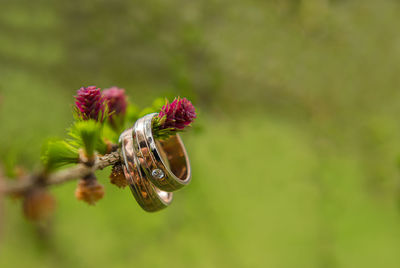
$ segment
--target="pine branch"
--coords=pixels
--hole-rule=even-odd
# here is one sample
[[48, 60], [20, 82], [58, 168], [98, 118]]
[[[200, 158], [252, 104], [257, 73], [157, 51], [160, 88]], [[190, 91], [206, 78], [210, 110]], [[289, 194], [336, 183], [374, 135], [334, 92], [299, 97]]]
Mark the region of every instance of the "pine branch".
[[60, 184], [73, 180], [79, 179], [84, 177], [97, 170], [101, 170], [108, 166], [110, 166], [120, 161], [121, 159], [119, 150], [97, 158], [93, 166], [90, 166], [83, 163], [77, 165], [73, 167], [51, 173], [44, 177], [43, 174], [37, 173], [31, 174], [26, 176], [22, 178], [17, 181], [8, 180], [4, 178], [0, 181], [3, 185], [0, 185], [0, 193], [7, 194], [21, 193], [28, 190], [40, 181], [40, 185], [48, 186]]

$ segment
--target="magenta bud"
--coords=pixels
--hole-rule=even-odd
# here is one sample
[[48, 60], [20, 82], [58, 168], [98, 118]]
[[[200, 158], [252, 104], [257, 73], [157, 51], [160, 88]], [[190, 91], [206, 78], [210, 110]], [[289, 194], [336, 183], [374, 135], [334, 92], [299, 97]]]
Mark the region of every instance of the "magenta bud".
[[182, 130], [187, 126], [191, 124], [196, 117], [195, 109], [193, 105], [190, 101], [185, 98], [178, 98], [173, 99], [175, 100], [171, 103], [167, 102], [161, 109], [158, 116], [160, 119], [164, 118], [162, 126], [161, 124], [161, 129], [169, 128]]
[[77, 95], [75, 97], [76, 101], [75, 103], [77, 111], [79, 116], [82, 120], [86, 120], [93, 119], [97, 121], [103, 121], [105, 108], [104, 102], [104, 98], [101, 93], [100, 89], [95, 86], [91, 86], [87, 87], [82, 87], [77, 91]]
[[113, 122], [113, 117], [116, 116], [121, 115], [125, 115], [127, 106], [127, 98], [125, 94], [125, 90], [117, 87], [112, 87], [103, 91], [103, 95], [105, 99], [108, 106], [108, 110], [110, 114], [110, 121]]

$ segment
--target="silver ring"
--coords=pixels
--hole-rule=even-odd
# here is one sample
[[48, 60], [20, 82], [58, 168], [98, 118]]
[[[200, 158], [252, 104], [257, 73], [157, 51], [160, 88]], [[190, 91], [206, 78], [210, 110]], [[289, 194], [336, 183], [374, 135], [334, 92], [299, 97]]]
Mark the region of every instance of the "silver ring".
[[180, 137], [177, 133], [166, 140], [155, 140], [152, 131], [152, 120], [158, 114], [154, 113], [152, 114], [148, 114], [137, 120], [133, 128], [133, 135], [134, 139], [133, 146], [137, 156], [148, 179], [158, 188], [165, 191], [175, 191], [190, 183], [191, 179], [191, 169], [189, 159], [185, 147]]
[[128, 181], [132, 192], [136, 200], [143, 209], [149, 212], [152, 212], [160, 210], [168, 206], [172, 202], [173, 194], [169, 192], [163, 191], [154, 186], [146, 177], [143, 162], [137, 157], [137, 153], [134, 149], [134, 138], [132, 129], [128, 129], [121, 134], [119, 141], [121, 145], [123, 161], [123, 168], [125, 177]]

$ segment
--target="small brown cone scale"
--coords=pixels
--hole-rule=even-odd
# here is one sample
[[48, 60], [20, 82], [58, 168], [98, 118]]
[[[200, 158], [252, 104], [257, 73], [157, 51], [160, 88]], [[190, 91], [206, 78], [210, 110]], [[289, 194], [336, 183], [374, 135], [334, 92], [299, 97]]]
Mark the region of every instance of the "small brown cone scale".
[[110, 182], [120, 188], [123, 188], [127, 186], [128, 184], [128, 182], [124, 175], [123, 169], [121, 164], [119, 163], [118, 163], [113, 166], [112, 171], [110, 175]]
[[99, 184], [94, 174], [90, 174], [84, 178], [79, 180], [77, 188], [75, 192], [75, 195], [77, 199], [85, 202], [91, 205], [94, 205], [98, 200], [102, 199], [105, 193], [104, 188], [105, 187], [100, 184]]
[[23, 211], [26, 218], [32, 221], [40, 221], [49, 219], [53, 213], [55, 208], [55, 200], [53, 196], [47, 191], [43, 188], [34, 188], [26, 193], [23, 202]]

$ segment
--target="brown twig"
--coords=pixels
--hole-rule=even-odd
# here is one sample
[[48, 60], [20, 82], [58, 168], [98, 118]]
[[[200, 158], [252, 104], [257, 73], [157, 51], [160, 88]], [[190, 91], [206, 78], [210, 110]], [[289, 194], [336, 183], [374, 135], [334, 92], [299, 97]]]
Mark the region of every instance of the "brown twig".
[[69, 181], [81, 178], [97, 170], [101, 170], [108, 166], [112, 165], [120, 161], [120, 154], [119, 150], [97, 158], [93, 166], [89, 166], [84, 164], [77, 164], [76, 166], [48, 174], [44, 179], [40, 179], [44, 176], [41, 173], [31, 174], [19, 180], [6, 183], [7, 179], [3, 180], [3, 185], [0, 185], [0, 193], [7, 194], [20, 193], [25, 191], [31, 188], [37, 183], [39, 179], [41, 184], [45, 186], [60, 184]]

